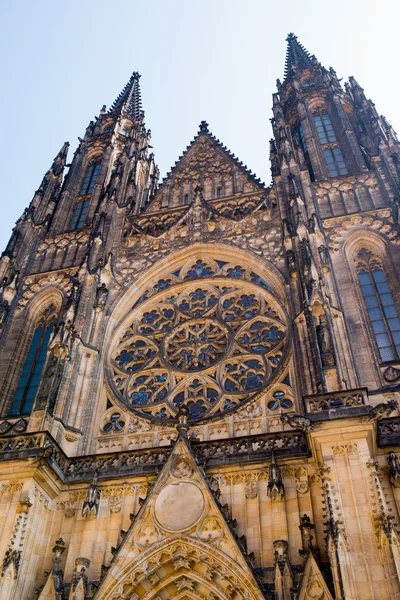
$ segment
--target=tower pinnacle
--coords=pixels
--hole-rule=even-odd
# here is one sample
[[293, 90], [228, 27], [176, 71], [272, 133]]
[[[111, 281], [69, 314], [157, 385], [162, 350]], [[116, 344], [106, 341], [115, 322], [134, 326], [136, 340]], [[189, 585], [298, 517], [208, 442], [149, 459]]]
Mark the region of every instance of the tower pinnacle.
[[314, 58], [305, 48], [298, 40], [297, 36], [290, 32], [286, 39], [288, 45], [287, 47], [285, 63], [285, 70], [284, 74], [285, 78], [287, 77], [290, 72], [293, 68], [307, 68], [311, 66]]
[[133, 72], [128, 82], [123, 89], [112, 105], [109, 112], [113, 112], [117, 111], [124, 112], [129, 117], [135, 119], [139, 119], [143, 114], [141, 100], [141, 95], [139, 81], [141, 75], [137, 72]]

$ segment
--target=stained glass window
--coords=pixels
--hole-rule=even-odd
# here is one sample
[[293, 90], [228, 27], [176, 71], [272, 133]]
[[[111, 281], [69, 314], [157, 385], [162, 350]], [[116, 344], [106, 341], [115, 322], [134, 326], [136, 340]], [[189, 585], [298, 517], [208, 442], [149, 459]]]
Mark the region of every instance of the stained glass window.
[[[162, 419], [173, 417], [184, 402], [187, 406], [192, 419], [200, 419], [235, 406], [263, 389], [272, 378], [283, 358], [287, 335], [287, 328], [285, 315], [263, 280], [249, 267], [235, 262], [218, 264], [205, 258], [189, 261], [179, 272], [159, 280], [154, 286], [157, 296], [145, 298], [136, 306], [111, 353], [110, 362], [112, 374], [111, 386], [122, 402], [133, 410]], [[221, 268], [222, 272], [215, 281], [215, 270]], [[243, 281], [245, 275], [252, 281]], [[282, 399], [282, 407], [288, 408]]]
[[46, 352], [55, 321], [55, 308], [52, 306], [48, 308], [39, 321], [36, 328], [26, 357], [18, 384], [9, 412], [9, 416], [24, 414], [28, 414], [31, 412], [40, 381], [46, 357]]
[[333, 129], [332, 124], [330, 118], [327, 113], [320, 115], [314, 115], [314, 120], [319, 138], [321, 144], [331, 143], [337, 141], [335, 133]]
[[324, 149], [324, 155], [330, 176], [347, 175], [348, 173], [344, 160], [342, 153], [339, 147], [333, 147]]
[[328, 144], [336, 144], [336, 146], [324, 147], [323, 152], [329, 175], [332, 177], [342, 175], [347, 175], [348, 171], [340, 148], [337, 144], [337, 138], [328, 114], [324, 113], [325, 114], [315, 114], [313, 117], [320, 144], [324, 146]]
[[86, 174], [84, 178], [81, 186], [80, 195], [88, 195], [92, 193], [97, 179], [100, 171], [101, 161], [97, 161], [90, 164], [87, 169]]
[[358, 278], [373, 331], [382, 362], [388, 362], [399, 359], [400, 354], [400, 321], [395, 304], [384, 273], [381, 262], [373, 253], [365, 249], [361, 249], [357, 256], [357, 270]]
[[85, 226], [85, 222], [90, 202], [89, 198], [77, 202], [71, 221], [71, 227], [70, 225], [71, 230], [79, 229]]

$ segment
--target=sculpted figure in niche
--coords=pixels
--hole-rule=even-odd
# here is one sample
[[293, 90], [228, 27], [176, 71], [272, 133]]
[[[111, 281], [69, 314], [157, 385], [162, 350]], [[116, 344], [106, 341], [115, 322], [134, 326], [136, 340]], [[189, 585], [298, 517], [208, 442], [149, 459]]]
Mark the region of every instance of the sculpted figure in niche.
[[330, 333], [326, 317], [324, 314], [319, 317], [319, 323], [316, 327], [317, 340], [320, 352], [321, 360], [323, 366], [333, 366], [335, 361], [334, 360], [333, 352]]
[[96, 298], [95, 302], [94, 307], [99, 309], [100, 311], [104, 310], [106, 304], [109, 291], [105, 283], [103, 283], [97, 288], [96, 293]]
[[159, 530], [152, 522], [146, 522], [139, 525], [137, 529], [134, 533], [134, 541], [139, 548], [144, 549], [154, 544], [159, 540], [160, 536]]
[[171, 472], [174, 477], [181, 478], [189, 478], [192, 474], [192, 468], [188, 461], [184, 458], [176, 458], [173, 463], [171, 467]]

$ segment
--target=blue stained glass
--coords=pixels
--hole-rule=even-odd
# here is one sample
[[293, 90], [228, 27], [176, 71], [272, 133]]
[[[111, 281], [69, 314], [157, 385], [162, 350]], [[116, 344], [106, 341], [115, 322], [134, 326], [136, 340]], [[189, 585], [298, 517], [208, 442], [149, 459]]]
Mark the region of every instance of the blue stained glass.
[[367, 296], [365, 299], [366, 304], [368, 308], [374, 308], [379, 306], [379, 304], [377, 298], [374, 296]]
[[368, 311], [371, 321], [380, 320], [381, 320], [382, 316], [380, 308], [372, 308], [374, 309], [369, 309]]
[[148, 392], [144, 391], [138, 391], [140, 392], [135, 392], [131, 394], [132, 402], [132, 404], [141, 406], [146, 405], [150, 395]]
[[376, 335], [376, 340], [379, 347], [391, 346], [390, 345], [390, 343], [388, 335], [386, 333], [384, 334], [380, 334]]
[[392, 349], [389, 347], [379, 348], [380, 355], [383, 362], [393, 361], [394, 359], [394, 355]]
[[371, 281], [369, 273], [359, 273], [358, 276], [359, 281], [362, 286], [363, 286], [366, 284], [370, 284]]
[[187, 406], [190, 413], [193, 417], [197, 417], [200, 416], [205, 413], [207, 409], [202, 400], [198, 400], [197, 402], [193, 402], [193, 401], [188, 402]]
[[373, 329], [374, 333], [384, 333], [386, 330], [386, 328], [383, 320], [379, 320], [377, 321], [373, 321], [372, 324]]
[[267, 289], [271, 290], [271, 287], [259, 276], [256, 273], [252, 272], [251, 274], [250, 281], [255, 283]]
[[371, 283], [370, 285], [362, 285], [362, 291], [365, 297], [366, 296], [371, 296], [375, 295], [375, 291], [374, 288]]
[[53, 329], [52, 324], [46, 328], [42, 326], [37, 327], [35, 331], [26, 357], [16, 391], [8, 415], [27, 414], [32, 410], [33, 404], [38, 388], [46, 358], [46, 353], [49, 340]]
[[372, 253], [363, 249], [358, 253], [358, 257], [367, 262], [366, 267], [371, 269], [369, 272], [359, 273], [358, 278], [371, 321], [372, 326], [382, 361], [390, 361], [395, 359], [394, 350], [400, 342], [400, 322], [392, 295], [389, 288], [384, 271], [380, 268], [377, 260]]
[[392, 331], [396, 331], [400, 330], [400, 319], [398, 318], [391, 318], [393, 319], [388, 319], [388, 323], [391, 330]]
[[389, 306], [394, 305], [393, 298], [392, 300], [392, 296], [389, 292], [389, 294], [384, 294], [379, 297], [381, 297], [381, 301], [383, 306]]
[[387, 318], [396, 317], [397, 317], [397, 312], [395, 306], [385, 306], [384, 308], [384, 312]]
[[[386, 281], [381, 283], [377, 283], [377, 288], [380, 294], [389, 293], [390, 293], [389, 287]], [[371, 287], [372, 289], [372, 286]]]
[[375, 270], [377, 271], [373, 271], [372, 275], [376, 283], [385, 282], [386, 282], [386, 278], [384, 272], [381, 270]]

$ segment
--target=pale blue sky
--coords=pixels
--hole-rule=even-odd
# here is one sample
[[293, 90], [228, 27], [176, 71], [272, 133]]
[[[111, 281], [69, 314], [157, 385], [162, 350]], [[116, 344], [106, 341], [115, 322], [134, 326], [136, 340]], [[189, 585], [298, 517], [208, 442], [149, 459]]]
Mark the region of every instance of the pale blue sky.
[[202, 119], [209, 121], [211, 131], [264, 181], [269, 184], [268, 141], [270, 137], [271, 95], [275, 90], [275, 80], [283, 74], [287, 32], [294, 31], [304, 45], [327, 67], [333, 66], [341, 78], [354, 75], [395, 129], [400, 132], [398, 52], [399, 1], [367, 0], [185, 0], [1, 0], [0, 62], [2, 86], [0, 101], [3, 141], [0, 148], [1, 200], [0, 249], [5, 247], [15, 221], [30, 201], [44, 174], [64, 141], [71, 141], [70, 160], [76, 145], [77, 136], [83, 136], [86, 126], [104, 104], [110, 105], [135, 69], [142, 73], [141, 86], [147, 127], [152, 130], [155, 157], [163, 176], [194, 136]]

